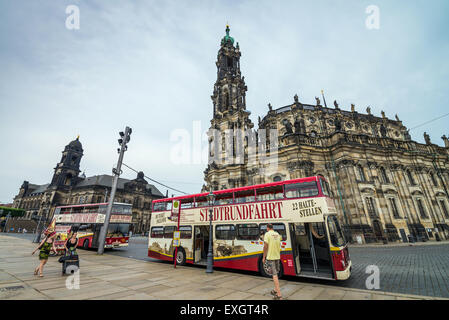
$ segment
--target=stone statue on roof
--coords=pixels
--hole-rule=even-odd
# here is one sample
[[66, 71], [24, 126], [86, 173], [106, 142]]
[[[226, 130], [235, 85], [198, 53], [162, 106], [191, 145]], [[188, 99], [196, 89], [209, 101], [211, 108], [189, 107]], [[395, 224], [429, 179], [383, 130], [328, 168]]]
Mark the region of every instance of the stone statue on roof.
[[335, 109], [339, 109], [339, 106], [336, 100], [334, 100], [334, 103]]
[[320, 106], [320, 99], [317, 97], [315, 97], [316, 101], [316, 106]]
[[399, 119], [397, 114], [395, 114], [396, 121], [400, 121], [400, 119]]
[[424, 138], [427, 145], [430, 145], [431, 143], [430, 137], [425, 131], [424, 134]]
[[367, 113], [367, 114], [371, 115], [371, 109], [369, 105], [366, 109]]
[[270, 111], [272, 111], [272, 107], [271, 103], [268, 104], [269, 110]]
[[382, 118], [383, 118], [387, 117], [385, 116], [385, 112], [382, 110], [381, 112]]
[[440, 138], [443, 139], [445, 146], [445, 148], [449, 148], [449, 139], [445, 136], [447, 135], [444, 135]]
[[296, 93], [294, 97], [294, 102], [297, 103], [299, 102], [298, 96]]
[[355, 112], [355, 105], [353, 104], [351, 104], [351, 112]]

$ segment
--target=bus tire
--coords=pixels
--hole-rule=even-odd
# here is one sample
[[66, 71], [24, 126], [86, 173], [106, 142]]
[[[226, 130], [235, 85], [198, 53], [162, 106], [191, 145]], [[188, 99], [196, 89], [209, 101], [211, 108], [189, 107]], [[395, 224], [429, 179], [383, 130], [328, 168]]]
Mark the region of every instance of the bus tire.
[[[264, 266], [263, 265], [262, 258], [260, 258], [259, 261], [259, 272], [263, 277], [272, 278], [272, 276], [268, 274], [265, 270]], [[283, 266], [281, 260], [280, 262], [280, 270], [278, 274], [278, 278], [282, 278], [283, 276]]]
[[186, 255], [185, 250], [181, 247], [179, 247], [177, 251], [176, 262], [176, 264], [182, 266], [186, 264]]
[[83, 248], [85, 249], [89, 249], [89, 241], [87, 238], [83, 243]]

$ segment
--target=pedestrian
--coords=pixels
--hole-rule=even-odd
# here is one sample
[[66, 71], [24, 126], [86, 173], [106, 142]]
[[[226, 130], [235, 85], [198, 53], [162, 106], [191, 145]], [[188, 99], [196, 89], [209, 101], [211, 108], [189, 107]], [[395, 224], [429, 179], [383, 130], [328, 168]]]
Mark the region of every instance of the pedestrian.
[[40, 263], [38, 267], [34, 270], [34, 275], [37, 275], [39, 271], [39, 276], [43, 278], [43, 268], [46, 263], [47, 263], [50, 252], [52, 249], [55, 253], [56, 252], [55, 243], [54, 239], [56, 235], [56, 233], [51, 229], [49, 230], [47, 229], [44, 234], [45, 234], [45, 238], [43, 239], [39, 245], [32, 253], [32, 256], [38, 250], [40, 250], [39, 257]]
[[77, 255], [76, 249], [78, 245], [78, 241], [77, 232], [78, 231], [74, 230], [67, 239], [67, 240], [64, 245], [65, 251], [67, 256], [73, 256]]
[[274, 284], [274, 289], [270, 292], [274, 296], [273, 299], [278, 300], [282, 300], [282, 295], [280, 289], [278, 275], [280, 271], [280, 248], [281, 236], [277, 232], [273, 230], [273, 226], [270, 222], [267, 226], [267, 231], [264, 236], [263, 263], [264, 267], [268, 274], [272, 276]]

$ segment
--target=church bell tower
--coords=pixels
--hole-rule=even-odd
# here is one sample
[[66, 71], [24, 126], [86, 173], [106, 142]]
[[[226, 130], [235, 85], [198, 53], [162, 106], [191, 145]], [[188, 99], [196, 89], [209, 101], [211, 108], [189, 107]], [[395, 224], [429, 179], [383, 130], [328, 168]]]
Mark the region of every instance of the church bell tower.
[[78, 137], [67, 145], [62, 153], [62, 157], [60, 162], [56, 165], [54, 174], [50, 186], [62, 187], [63, 186], [71, 186], [75, 185], [78, 180], [78, 176], [80, 172], [80, 162], [83, 155], [83, 149]]

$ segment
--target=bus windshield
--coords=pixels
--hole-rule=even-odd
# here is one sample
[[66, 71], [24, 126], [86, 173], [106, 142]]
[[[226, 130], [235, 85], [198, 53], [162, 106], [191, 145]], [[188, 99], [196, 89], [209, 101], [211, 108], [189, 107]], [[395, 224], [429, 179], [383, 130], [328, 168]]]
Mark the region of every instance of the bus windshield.
[[342, 231], [339, 223], [336, 216], [332, 215], [328, 217], [328, 226], [329, 228], [330, 240], [333, 246], [340, 247], [345, 246], [346, 242]]

